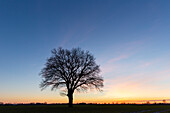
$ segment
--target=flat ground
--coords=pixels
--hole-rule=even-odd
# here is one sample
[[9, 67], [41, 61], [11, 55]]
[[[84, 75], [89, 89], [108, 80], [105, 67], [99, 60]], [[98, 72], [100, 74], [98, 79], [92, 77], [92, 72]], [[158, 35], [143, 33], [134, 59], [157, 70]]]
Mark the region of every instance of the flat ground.
[[170, 105], [74, 105], [74, 107], [72, 108], [68, 108], [67, 105], [18, 105], [14, 106], [0, 106], [0, 113], [170, 113]]

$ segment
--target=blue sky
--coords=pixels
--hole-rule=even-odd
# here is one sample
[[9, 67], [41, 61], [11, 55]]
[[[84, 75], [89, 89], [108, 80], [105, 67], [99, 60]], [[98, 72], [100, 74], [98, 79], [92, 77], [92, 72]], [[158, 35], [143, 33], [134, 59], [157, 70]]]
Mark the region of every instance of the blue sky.
[[26, 1], [20, 0], [0, 0], [0, 57], [0, 101], [9, 102], [28, 102], [32, 101], [63, 102], [67, 102], [67, 97], [60, 97], [58, 91], [52, 92], [48, 89], [44, 91], [40, 91], [39, 84], [41, 80], [39, 73], [43, 67], [47, 58], [51, 55], [50, 51], [54, 48], [62, 47], [65, 48], [70, 49], [74, 47], [80, 47], [85, 50], [89, 50], [95, 57], [97, 62], [101, 67], [102, 72], [101, 73], [105, 80], [104, 93], [94, 92], [90, 92], [87, 94], [76, 94], [75, 102], [82, 101], [90, 102], [91, 98], [95, 96], [97, 99], [92, 101], [95, 102], [99, 97], [110, 102], [117, 99], [127, 100], [133, 98], [138, 99], [146, 99], [156, 98], [154, 99], [170, 98], [168, 94], [170, 84], [170, 60], [170, 48], [169, 44], [170, 40], [170, 6], [169, 8], [170, 1], [166, 0], [143, 0], [139, 1], [135, 0], [71, 0], [30, 0]]

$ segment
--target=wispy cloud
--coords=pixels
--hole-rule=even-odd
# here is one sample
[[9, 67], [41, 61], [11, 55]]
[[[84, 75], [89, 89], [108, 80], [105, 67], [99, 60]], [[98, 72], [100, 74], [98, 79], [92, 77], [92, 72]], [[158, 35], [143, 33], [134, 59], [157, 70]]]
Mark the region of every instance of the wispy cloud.
[[63, 40], [60, 44], [61, 47], [65, 46], [67, 43], [68, 42], [69, 42], [75, 33], [76, 32], [76, 28], [71, 30], [70, 30], [67, 32], [63, 38]]
[[[108, 98], [108, 97], [113, 99], [118, 98], [126, 98], [124, 99], [133, 98], [149, 98], [160, 97], [160, 98], [164, 97], [168, 98], [169, 97], [168, 93], [170, 93], [170, 88], [166, 88], [169, 87], [164, 81], [170, 80], [170, 71], [166, 70], [164, 70], [160, 71], [147, 73], [138, 73], [130, 75], [124, 76], [120, 76], [108, 79], [105, 80], [105, 94], [104, 98]], [[161, 87], [166, 87], [165, 89]]]
[[118, 48], [117, 52], [116, 50], [115, 53], [111, 53], [114, 55], [114, 58], [111, 54], [110, 56], [111, 57], [106, 60], [105, 61], [101, 67], [102, 69], [102, 74], [112, 73], [118, 69], [118, 68], [122, 68], [121, 65], [121, 63], [118, 63], [123, 60], [127, 60], [127, 62], [129, 58], [133, 57], [133, 55], [135, 55], [138, 51], [139, 53], [140, 49], [137, 49], [141, 47], [144, 41], [135, 41], [131, 42], [125, 43], [120, 46], [120, 45], [116, 48]]
[[153, 64], [154, 63], [148, 62], [145, 63], [140, 66], [141, 68], [145, 68]]
[[102, 75], [115, 71], [119, 66], [118, 65], [110, 64], [106, 63], [108, 64], [105, 64], [101, 66], [102, 74]]
[[115, 58], [109, 60], [108, 62], [111, 63], [122, 60], [123, 59], [125, 59], [129, 57], [128, 55], [122, 55], [120, 56], [119, 56]]

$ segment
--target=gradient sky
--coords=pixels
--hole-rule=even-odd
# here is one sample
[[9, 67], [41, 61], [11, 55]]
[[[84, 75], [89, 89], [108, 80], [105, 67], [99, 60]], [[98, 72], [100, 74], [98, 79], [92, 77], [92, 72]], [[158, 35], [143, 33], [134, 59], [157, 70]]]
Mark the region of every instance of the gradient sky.
[[84, 50], [88, 50], [95, 56], [97, 64], [101, 65], [101, 74], [105, 79], [103, 92], [91, 91], [84, 93], [76, 93], [75, 95], [74, 102], [122, 102], [133, 101], [138, 102], [142, 100], [155, 100], [170, 99], [170, 17], [170, 0], [87, 0], [0, 0], [0, 102], [20, 103], [21, 102], [46, 102], [50, 103], [55, 102], [67, 102], [67, 97], [61, 97], [58, 90], [54, 91], [50, 91], [50, 87], [43, 91], [39, 87], [42, 78], [39, 76], [40, 70], [44, 67], [47, 57], [50, 57], [52, 49], [60, 47], [70, 49], [74, 47], [79, 47]]

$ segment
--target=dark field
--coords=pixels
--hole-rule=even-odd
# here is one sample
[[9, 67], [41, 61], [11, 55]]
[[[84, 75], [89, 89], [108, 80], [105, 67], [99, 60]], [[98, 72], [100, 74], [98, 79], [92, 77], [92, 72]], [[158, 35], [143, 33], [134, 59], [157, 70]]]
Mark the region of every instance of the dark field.
[[15, 106], [0, 106], [0, 113], [170, 113], [170, 105], [74, 105], [74, 107], [72, 108], [68, 108], [67, 105], [19, 105]]

